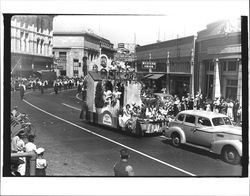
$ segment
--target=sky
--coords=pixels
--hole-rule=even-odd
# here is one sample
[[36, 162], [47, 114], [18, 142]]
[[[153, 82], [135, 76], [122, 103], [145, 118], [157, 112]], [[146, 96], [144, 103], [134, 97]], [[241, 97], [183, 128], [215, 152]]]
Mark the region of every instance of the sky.
[[[142, 7], [142, 0], [131, 4], [132, 10], [126, 10], [119, 8], [115, 14], [123, 14], [125, 15], [109, 15], [115, 13], [113, 12], [103, 13], [106, 15], [100, 15], [101, 11], [94, 16], [84, 15], [59, 15], [54, 18], [54, 32], [59, 31], [75, 31], [79, 32], [90, 29], [93, 32], [109, 40], [117, 46], [117, 43], [134, 43], [142, 45], [154, 43], [158, 40], [163, 41], [174, 39], [178, 37], [183, 37], [193, 35], [197, 35], [197, 32], [205, 29], [207, 24], [220, 20], [227, 20], [232, 19], [249, 14], [248, 1], [240, 0], [235, 1], [231, 0], [211, 1], [157, 1], [155, 4], [151, 1], [144, 1]], [[142, 9], [135, 11], [134, 7], [140, 7], [140, 4]], [[131, 16], [126, 14], [136, 14]], [[86, 14], [84, 12], [80, 14]]]

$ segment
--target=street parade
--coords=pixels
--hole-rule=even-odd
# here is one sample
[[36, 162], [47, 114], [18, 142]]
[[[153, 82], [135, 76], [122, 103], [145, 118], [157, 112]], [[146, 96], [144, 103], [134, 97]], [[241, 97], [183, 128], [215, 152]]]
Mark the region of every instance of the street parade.
[[[245, 65], [239, 50], [241, 45], [240, 22], [238, 18], [229, 22], [225, 20], [215, 20], [196, 30], [196, 34], [169, 37], [165, 39], [160, 39], [160, 29], [158, 39], [149, 40], [150, 36], [143, 42], [139, 41], [141, 38], [133, 34], [134, 41], [126, 41], [121, 38], [113, 41], [118, 32], [111, 36], [98, 33], [89, 28], [83, 30], [66, 28], [60, 20], [68, 18], [72, 21], [84, 21], [84, 16], [35, 15], [14, 16], [10, 19], [13, 35], [11, 39], [12, 46], [9, 79], [8, 88], [3, 89], [10, 95], [10, 106], [7, 101], [3, 107], [10, 115], [3, 116], [5, 122], [4, 143], [8, 148], [4, 152], [10, 164], [4, 166], [4, 175], [8, 176], [71, 177], [133, 176], [146, 177], [158, 176], [167, 177], [198, 177], [245, 176], [247, 161], [244, 148], [247, 131], [244, 126], [245, 119], [244, 84]], [[127, 18], [122, 15], [121, 20]]]

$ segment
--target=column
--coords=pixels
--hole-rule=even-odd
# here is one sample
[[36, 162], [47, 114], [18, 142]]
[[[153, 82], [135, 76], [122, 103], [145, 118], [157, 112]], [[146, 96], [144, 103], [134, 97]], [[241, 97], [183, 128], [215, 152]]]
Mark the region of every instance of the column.
[[166, 93], [169, 94], [170, 94], [170, 83], [169, 79], [170, 67], [170, 63], [169, 59], [170, 55], [169, 56], [169, 52], [168, 50], [167, 55], [166, 67], [167, 65], [166, 69], [167, 67], [166, 78]]
[[239, 101], [241, 107], [242, 105], [242, 64], [240, 59], [237, 59], [238, 65], [238, 78], [237, 93], [237, 98]]
[[[202, 92], [203, 87], [202, 84], [204, 79], [205, 81], [205, 75], [203, 73], [204, 65], [202, 61], [200, 62], [199, 63], [199, 71], [198, 86], [198, 91], [201, 92]], [[193, 96], [195, 96], [196, 92], [194, 92]]]
[[215, 58], [214, 67], [214, 74], [213, 89], [213, 98], [221, 97], [220, 79], [219, 68], [219, 62], [218, 57], [216, 60]]
[[192, 48], [191, 52], [191, 56], [190, 67], [191, 76], [190, 81], [190, 90], [189, 88], [190, 92], [188, 92], [192, 95], [194, 95], [194, 51]]

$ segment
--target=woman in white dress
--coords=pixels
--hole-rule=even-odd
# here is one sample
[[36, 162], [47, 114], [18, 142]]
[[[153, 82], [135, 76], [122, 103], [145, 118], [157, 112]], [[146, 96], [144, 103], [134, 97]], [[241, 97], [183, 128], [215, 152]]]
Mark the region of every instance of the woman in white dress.
[[233, 107], [234, 105], [231, 99], [230, 99], [227, 105], [228, 105], [227, 110], [227, 115], [232, 121], [233, 119]]

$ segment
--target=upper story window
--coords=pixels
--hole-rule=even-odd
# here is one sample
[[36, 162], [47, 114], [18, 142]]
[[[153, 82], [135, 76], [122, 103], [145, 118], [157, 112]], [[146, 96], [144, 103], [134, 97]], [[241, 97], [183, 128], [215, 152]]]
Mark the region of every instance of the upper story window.
[[73, 59], [73, 66], [75, 67], [79, 67], [79, 59]]
[[235, 61], [228, 61], [228, 71], [236, 71], [237, 69], [237, 62]]
[[214, 62], [211, 61], [209, 64], [209, 71], [214, 71]]

